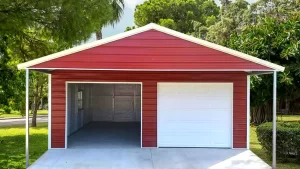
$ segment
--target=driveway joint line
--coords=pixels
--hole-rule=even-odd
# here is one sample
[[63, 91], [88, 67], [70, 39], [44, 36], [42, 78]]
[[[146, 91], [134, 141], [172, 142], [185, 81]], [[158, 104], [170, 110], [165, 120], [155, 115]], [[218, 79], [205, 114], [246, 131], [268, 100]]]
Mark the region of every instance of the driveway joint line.
[[151, 157], [152, 167], [154, 169], [154, 166], [152, 154], [152, 149], [150, 147], [150, 153]]

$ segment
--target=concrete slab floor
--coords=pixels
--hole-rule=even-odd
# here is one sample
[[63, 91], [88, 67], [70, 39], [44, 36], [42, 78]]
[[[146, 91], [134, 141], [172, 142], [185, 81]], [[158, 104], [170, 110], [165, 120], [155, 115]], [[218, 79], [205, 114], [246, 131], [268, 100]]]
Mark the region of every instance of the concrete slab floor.
[[136, 148], [141, 147], [141, 126], [140, 122], [92, 122], [82, 128], [68, 137], [68, 148], [77, 149], [88, 149], [93, 148], [91, 149], [104, 148]]
[[269, 166], [249, 150], [239, 149], [224, 149], [202, 148], [140, 148], [140, 123], [97, 123], [93, 122], [83, 128], [69, 137], [68, 145], [68, 149], [53, 149], [49, 150], [36, 161], [29, 169], [271, 169]]
[[105, 148], [99, 149], [55, 149], [49, 150], [36, 161], [29, 169], [272, 169], [264, 162], [249, 150], [237, 149], [216, 149], [194, 148], [115, 148]]

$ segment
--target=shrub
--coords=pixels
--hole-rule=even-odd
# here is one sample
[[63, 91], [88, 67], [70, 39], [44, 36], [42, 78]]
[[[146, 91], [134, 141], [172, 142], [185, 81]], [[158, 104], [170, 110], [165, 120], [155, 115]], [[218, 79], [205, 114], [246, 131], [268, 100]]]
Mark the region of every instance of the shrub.
[[4, 106], [3, 109], [6, 114], [10, 114], [11, 112], [11, 108], [8, 106]]
[[[300, 163], [300, 122], [277, 122], [277, 140], [276, 144], [277, 152], [276, 150], [277, 155], [277, 159], [282, 161], [285, 162], [291, 157], [296, 157], [297, 162]], [[270, 122], [259, 125], [256, 129], [258, 138], [262, 146], [270, 157], [272, 156], [272, 141], [273, 135], [272, 124], [273, 123]]]

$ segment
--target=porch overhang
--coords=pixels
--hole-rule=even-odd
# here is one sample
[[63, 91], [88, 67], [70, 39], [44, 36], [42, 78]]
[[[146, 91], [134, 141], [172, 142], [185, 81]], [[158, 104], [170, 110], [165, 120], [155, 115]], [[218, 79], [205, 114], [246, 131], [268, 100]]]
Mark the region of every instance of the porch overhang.
[[[71, 70], [90, 71], [88, 70], [97, 71], [140, 71], [151, 72], [151, 71], [155, 72], [159, 71], [168, 72], [245, 72], [249, 75], [256, 75], [273, 74], [274, 70], [250, 70], [244, 69], [246, 70], [240, 69], [212, 69], [214, 70], [206, 69], [83, 69], [77, 68], [79, 69], [69, 68], [55, 68], [57, 69], [49, 68], [42, 68], [44, 69], [38, 68], [26, 68], [26, 69], [43, 73], [50, 74], [54, 71], [57, 70]], [[275, 71], [278, 72], [282, 72], [280, 71]]]

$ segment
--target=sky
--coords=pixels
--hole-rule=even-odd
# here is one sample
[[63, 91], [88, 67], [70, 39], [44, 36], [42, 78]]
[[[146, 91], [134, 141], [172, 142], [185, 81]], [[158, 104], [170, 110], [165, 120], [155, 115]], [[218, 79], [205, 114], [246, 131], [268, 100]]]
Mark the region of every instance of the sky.
[[[146, 0], [124, 0], [125, 2], [125, 7], [123, 15], [120, 21], [114, 26], [109, 26], [105, 28], [103, 28], [103, 38], [111, 36], [124, 32], [127, 26], [134, 26], [134, 10], [136, 5], [141, 4]], [[95, 36], [93, 35], [89, 41], [93, 41], [95, 40]], [[252, 3], [258, 0], [246, 0], [251, 3]], [[220, 0], [215, 0], [217, 4], [220, 4], [219, 1]]]

